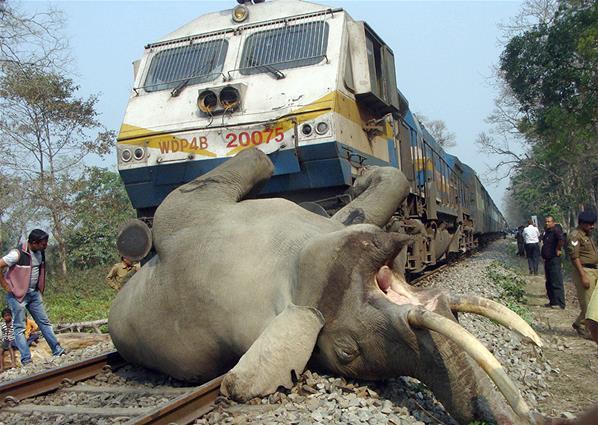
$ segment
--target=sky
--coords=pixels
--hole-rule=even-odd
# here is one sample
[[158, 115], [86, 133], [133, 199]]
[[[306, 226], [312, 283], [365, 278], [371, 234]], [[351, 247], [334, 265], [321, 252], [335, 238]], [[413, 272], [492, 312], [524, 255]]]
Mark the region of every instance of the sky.
[[[321, 0], [315, 2], [345, 8], [354, 19], [366, 21], [394, 52], [397, 74], [397, 85], [409, 101], [412, 110], [423, 114], [430, 119], [442, 119], [450, 131], [456, 134], [457, 146], [448, 150], [476, 170], [496, 204], [502, 209], [502, 198], [509, 181], [502, 181], [497, 185], [486, 182], [487, 167], [497, 160], [479, 152], [475, 140], [480, 132], [488, 130], [485, 119], [492, 111], [496, 92], [492, 85], [492, 68], [498, 61], [502, 48], [499, 42], [500, 33], [497, 25], [516, 15], [521, 5], [520, 1], [346, 1], [342, 2]], [[53, 5], [64, 12], [67, 21], [66, 34], [70, 39], [73, 62], [69, 66], [75, 73], [75, 80], [81, 86], [80, 95], [100, 94], [97, 107], [102, 122], [108, 129], [119, 130], [133, 82], [132, 62], [141, 57], [145, 45], [158, 39], [199, 16], [206, 13], [231, 8], [238, 3], [234, 0], [214, 1], [54, 1]], [[49, 3], [28, 1], [21, 5], [26, 9], [38, 9], [46, 7]], [[116, 157], [112, 156], [101, 164], [116, 170]]]

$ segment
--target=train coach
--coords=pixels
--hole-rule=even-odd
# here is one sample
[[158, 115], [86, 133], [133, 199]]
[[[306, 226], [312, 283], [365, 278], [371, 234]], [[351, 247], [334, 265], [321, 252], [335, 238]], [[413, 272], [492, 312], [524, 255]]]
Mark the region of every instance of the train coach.
[[362, 168], [371, 164], [400, 168], [410, 182], [410, 195], [388, 226], [389, 231], [400, 231], [414, 235], [416, 241], [406, 254], [405, 264], [407, 272], [417, 272], [453, 255], [471, 250], [506, 227], [505, 221], [472, 169], [444, 151], [411, 111], [407, 100], [397, 88], [393, 52], [367, 23], [354, 20], [345, 10], [298, 0], [241, 1], [234, 8], [201, 16], [155, 42], [146, 45], [142, 57], [134, 63], [134, 83], [117, 142], [118, 167], [129, 197], [140, 219], [150, 226], [155, 209], [173, 189], [207, 172], [243, 149], [256, 147], [268, 154], [275, 166], [274, 175], [258, 195], [284, 197], [323, 214], [338, 210], [350, 200], [347, 190]]

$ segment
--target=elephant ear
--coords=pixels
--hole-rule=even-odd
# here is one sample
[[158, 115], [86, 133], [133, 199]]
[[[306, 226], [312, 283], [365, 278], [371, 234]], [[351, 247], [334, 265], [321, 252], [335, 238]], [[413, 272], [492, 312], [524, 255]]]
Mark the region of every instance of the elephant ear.
[[239, 401], [246, 401], [257, 396], [263, 396], [273, 393], [280, 386], [291, 388], [293, 384], [292, 372], [297, 376], [301, 374], [310, 358], [320, 331], [324, 324], [323, 316], [317, 309], [310, 307], [298, 306], [290, 304], [279, 315], [275, 317], [239, 361], [236, 366], [227, 373], [221, 385], [221, 393]]

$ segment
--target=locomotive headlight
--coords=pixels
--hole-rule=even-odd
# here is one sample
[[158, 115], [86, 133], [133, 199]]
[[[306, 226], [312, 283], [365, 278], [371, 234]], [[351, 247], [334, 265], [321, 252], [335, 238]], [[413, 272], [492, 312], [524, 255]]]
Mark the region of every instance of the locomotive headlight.
[[121, 160], [125, 162], [127, 162], [131, 160], [132, 156], [132, 154], [130, 150], [129, 149], [125, 149], [121, 151]]
[[220, 92], [219, 97], [220, 103], [224, 109], [236, 109], [240, 104], [240, 94], [236, 87], [228, 86], [223, 88]]
[[315, 130], [318, 135], [323, 135], [328, 132], [329, 128], [328, 122], [322, 121], [318, 123], [317, 124]]
[[249, 11], [247, 7], [243, 5], [238, 5], [233, 9], [232, 16], [233, 21], [237, 23], [241, 23], [247, 19], [249, 15]]
[[134, 150], [133, 155], [136, 160], [139, 160], [143, 158], [145, 153], [144, 149], [139, 147]]
[[207, 114], [211, 114], [213, 110], [217, 108], [218, 99], [216, 95], [213, 91], [209, 90], [205, 90], [199, 94], [197, 102], [198, 108], [203, 112]]
[[301, 128], [301, 131], [303, 135], [308, 136], [312, 134], [313, 130], [312, 126], [309, 124], [303, 124]]

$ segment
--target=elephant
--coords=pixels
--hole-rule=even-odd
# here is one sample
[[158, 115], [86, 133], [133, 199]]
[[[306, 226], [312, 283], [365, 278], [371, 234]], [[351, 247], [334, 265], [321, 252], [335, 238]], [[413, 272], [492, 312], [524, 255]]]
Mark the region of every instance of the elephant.
[[245, 149], [211, 171], [172, 191], [158, 208], [154, 216], [152, 236], [156, 254], [130, 279], [111, 304], [108, 326], [115, 347], [126, 360], [188, 382], [202, 383], [225, 373], [220, 392], [240, 402], [269, 394], [281, 387], [290, 388], [309, 363], [332, 374], [374, 380], [397, 376], [413, 376], [427, 385], [459, 424], [478, 420], [501, 424], [535, 424], [535, 416], [499, 363], [481, 343], [458, 324], [457, 312], [482, 314], [521, 334], [527, 340], [541, 346], [541, 339], [525, 321], [501, 304], [477, 296], [457, 296], [442, 290], [409, 286], [400, 272], [394, 270], [395, 259], [413, 237], [382, 229], [409, 194], [409, 183], [400, 170], [392, 167], [366, 167], [352, 186], [353, 200], [329, 218], [312, 212], [286, 199], [255, 197], [275, 169], [268, 156], [257, 148]]

